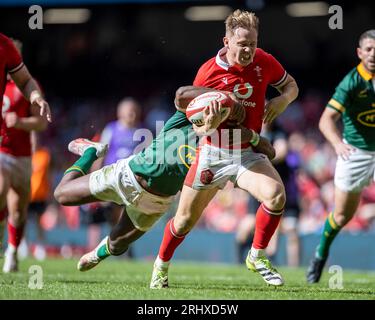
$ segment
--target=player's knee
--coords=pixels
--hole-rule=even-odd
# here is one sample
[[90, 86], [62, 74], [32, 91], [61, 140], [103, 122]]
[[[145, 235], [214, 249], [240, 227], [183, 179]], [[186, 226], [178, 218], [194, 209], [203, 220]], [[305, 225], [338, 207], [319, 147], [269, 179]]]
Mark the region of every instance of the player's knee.
[[62, 186], [58, 186], [54, 191], [54, 196], [57, 202], [62, 205], [68, 205], [68, 197], [66, 195]]
[[336, 224], [341, 227], [345, 226], [351, 219], [352, 217], [352, 215], [345, 215], [344, 213], [340, 212], [334, 212], [334, 219]]
[[194, 222], [189, 215], [185, 215], [182, 217], [178, 217], [180, 218], [175, 217], [173, 223], [174, 228], [177, 235], [183, 235], [189, 232], [194, 226]]
[[272, 210], [278, 210], [282, 209], [285, 205], [286, 201], [286, 198], [285, 189], [283, 185], [279, 183], [274, 183], [273, 185], [268, 188], [265, 196], [265, 200], [263, 201], [268, 208]]

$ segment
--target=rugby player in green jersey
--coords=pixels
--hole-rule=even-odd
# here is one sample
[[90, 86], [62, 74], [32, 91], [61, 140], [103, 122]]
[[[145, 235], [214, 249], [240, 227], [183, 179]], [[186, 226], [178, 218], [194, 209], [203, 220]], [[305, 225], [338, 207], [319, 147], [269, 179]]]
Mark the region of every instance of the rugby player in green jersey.
[[[84, 139], [77, 139], [71, 142], [68, 147], [71, 152], [81, 156], [65, 173], [54, 193], [56, 200], [63, 205], [79, 205], [90, 202], [103, 201], [114, 202], [124, 206], [124, 211], [118, 223], [113, 228], [109, 236], [105, 237], [95, 249], [81, 257], [77, 265], [79, 271], [87, 271], [94, 267], [101, 261], [111, 255], [120, 255], [125, 252], [130, 244], [147, 232], [168, 209], [175, 195], [181, 190], [186, 174], [195, 155], [196, 135], [184, 112], [188, 103], [197, 96], [212, 89], [188, 86], [177, 89], [175, 102], [177, 111], [167, 122], [159, 134], [146, 149], [132, 157], [121, 160], [114, 164], [106, 166], [87, 175], [91, 166], [96, 159], [105, 155], [107, 146]], [[205, 112], [205, 126], [195, 128], [198, 135], [202, 135], [214, 128], [221, 122], [220, 107], [216, 101]], [[262, 138], [257, 150], [272, 156], [273, 149], [267, 140]], [[230, 117], [236, 121], [244, 117], [243, 107], [237, 104]], [[242, 130], [241, 138], [249, 140], [253, 137], [251, 131]]]
[[[363, 33], [360, 37], [357, 53], [361, 63], [347, 74], [337, 87], [335, 92], [322, 115], [319, 124], [320, 130], [333, 147], [338, 157], [335, 172], [335, 202], [334, 209], [329, 215], [325, 223], [321, 239], [314, 256], [307, 271], [307, 282], [316, 284], [320, 278], [329, 253], [330, 246], [338, 233], [352, 218], [358, 206], [363, 188], [375, 180], [375, 76], [375, 28]], [[341, 117], [343, 122], [343, 134], [340, 133], [336, 123]]]

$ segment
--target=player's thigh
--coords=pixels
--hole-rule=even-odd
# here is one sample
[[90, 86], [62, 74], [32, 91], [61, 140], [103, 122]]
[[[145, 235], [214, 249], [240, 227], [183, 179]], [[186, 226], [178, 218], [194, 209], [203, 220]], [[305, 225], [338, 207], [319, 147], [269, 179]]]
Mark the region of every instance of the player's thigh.
[[60, 203], [64, 205], [79, 205], [97, 201], [100, 201], [92, 194], [90, 186], [90, 178], [91, 174], [88, 174], [70, 181], [64, 184], [59, 186], [58, 192], [55, 191], [55, 196]]
[[9, 171], [4, 168], [3, 167], [2, 169], [0, 165], [0, 200], [1, 199], [5, 200], [6, 198], [7, 193], [10, 187], [11, 182], [10, 173]]
[[261, 202], [271, 199], [276, 195], [280, 194], [285, 195], [285, 189], [279, 174], [276, 170], [268, 160], [258, 161], [252, 166], [241, 174], [237, 180], [236, 183], [238, 187], [248, 192], [257, 199]]
[[22, 189], [18, 189], [10, 188], [8, 191], [7, 198], [8, 214], [14, 224], [20, 223], [26, 219], [27, 214], [27, 210], [30, 199], [30, 190]]
[[122, 213], [116, 225], [112, 229], [110, 236], [111, 242], [112, 245], [116, 246], [117, 244], [121, 244], [121, 245], [125, 244], [126, 246], [133, 242], [143, 235], [147, 230], [143, 231], [136, 227], [131, 219], [128, 214], [126, 207], [122, 207]]
[[179, 227], [179, 223], [184, 223], [187, 221], [194, 223], [198, 220], [204, 210], [215, 195], [218, 190], [217, 188], [204, 190], [195, 190], [188, 186], [184, 185], [181, 194], [178, 207], [174, 221], [174, 225], [177, 229]]

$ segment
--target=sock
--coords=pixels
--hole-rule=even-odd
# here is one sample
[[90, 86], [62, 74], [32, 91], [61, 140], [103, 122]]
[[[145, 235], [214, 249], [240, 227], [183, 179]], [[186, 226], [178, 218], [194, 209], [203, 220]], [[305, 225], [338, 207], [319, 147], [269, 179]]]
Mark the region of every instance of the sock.
[[156, 259], [154, 264], [159, 268], [157, 269], [162, 269], [167, 270], [169, 267], [170, 261], [163, 261], [159, 256], [159, 254]]
[[108, 245], [109, 238], [107, 235], [100, 243], [97, 247], [96, 250], [96, 255], [102, 260], [108, 257], [108, 256], [112, 255], [109, 249], [109, 243]]
[[256, 225], [254, 237], [253, 244], [254, 249], [264, 249], [268, 246], [269, 242], [278, 226], [284, 209], [278, 210], [273, 211], [269, 209], [263, 204], [261, 204], [257, 211], [256, 216]]
[[337, 225], [335, 221], [333, 216], [333, 212], [331, 212], [327, 218], [325, 223], [323, 232], [321, 237], [319, 246], [317, 247], [316, 256], [318, 258], [322, 259], [326, 259], [328, 256], [330, 247], [334, 239], [341, 229], [341, 227]]
[[181, 235], [177, 235], [175, 229], [173, 225], [173, 219], [169, 220], [165, 227], [163, 239], [159, 250], [159, 254], [158, 256], [161, 260], [165, 262], [169, 261], [172, 257], [176, 249], [184, 239], [186, 235], [187, 234]]
[[260, 257], [265, 256], [265, 250], [261, 249], [257, 249], [252, 246], [248, 253], [248, 257], [249, 256], [251, 261], [253, 261], [257, 258]]
[[18, 248], [23, 236], [24, 227], [25, 225], [23, 224], [17, 228], [15, 227], [8, 221], [8, 244], [13, 246], [14, 248]]
[[64, 172], [64, 175], [68, 173], [73, 171], [81, 173], [82, 175], [86, 175], [88, 172], [94, 161], [98, 159], [99, 158], [95, 155], [97, 150], [93, 147], [91, 147], [87, 149], [86, 150], [80, 158], [70, 167]]

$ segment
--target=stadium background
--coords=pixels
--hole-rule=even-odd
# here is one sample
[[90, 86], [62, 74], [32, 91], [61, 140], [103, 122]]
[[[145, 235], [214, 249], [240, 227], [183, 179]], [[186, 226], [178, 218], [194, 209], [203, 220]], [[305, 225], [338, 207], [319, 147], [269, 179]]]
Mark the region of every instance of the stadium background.
[[[186, 18], [186, 10], [194, 5], [226, 5], [255, 11], [260, 19], [259, 46], [274, 55], [296, 79], [300, 88], [299, 98], [279, 120], [288, 131], [297, 133], [296, 146], [303, 160], [300, 178], [302, 213], [300, 221], [300, 232], [302, 243], [302, 264], [306, 265], [318, 240], [323, 222], [332, 202], [332, 178], [334, 166], [334, 154], [317, 130], [317, 122], [324, 107], [337, 84], [348, 71], [358, 63], [355, 52], [359, 35], [373, 26], [374, 9], [367, 2], [335, 2], [342, 6], [344, 14], [344, 30], [332, 30], [327, 26], [330, 15], [293, 17], [286, 11], [288, 1], [65, 1], [4, 1], [0, 2], [0, 31], [23, 42], [23, 54], [26, 64], [42, 86], [53, 110], [54, 122], [43, 136], [43, 144], [50, 149], [52, 156], [52, 186], [56, 185], [65, 169], [75, 158], [69, 154], [66, 147], [69, 141], [79, 136], [91, 137], [100, 132], [108, 121], [115, 119], [116, 103], [125, 96], [134, 96], [143, 106], [143, 125], [154, 131], [156, 120], [166, 120], [174, 111], [173, 100], [174, 92], [179, 86], [190, 84], [200, 64], [214, 55], [220, 47], [224, 29], [223, 21], [191, 21]], [[235, 263], [234, 231], [246, 213], [246, 195], [226, 190], [207, 211], [197, 227], [176, 253], [176, 259], [203, 260]], [[346, 267], [361, 269], [375, 269], [375, 248], [371, 244], [375, 234], [375, 226], [369, 217], [375, 210], [375, 187], [366, 190], [365, 206], [360, 208], [357, 216], [333, 245], [331, 262]], [[87, 243], [87, 226], [77, 208], [61, 208], [52, 201], [44, 217], [43, 224], [47, 231], [48, 254], [68, 256], [82, 253]], [[28, 7], [33, 4], [41, 4], [44, 11], [54, 8], [85, 8], [90, 11], [87, 21], [80, 23], [44, 24], [43, 30], [30, 30]], [[153, 258], [161, 239], [166, 216], [152, 231], [133, 246], [135, 258]], [[276, 260], [278, 264], [285, 264], [285, 239], [282, 238]], [[36, 235], [31, 221], [27, 234], [31, 242]], [[109, 227], [103, 226], [103, 235]]]

